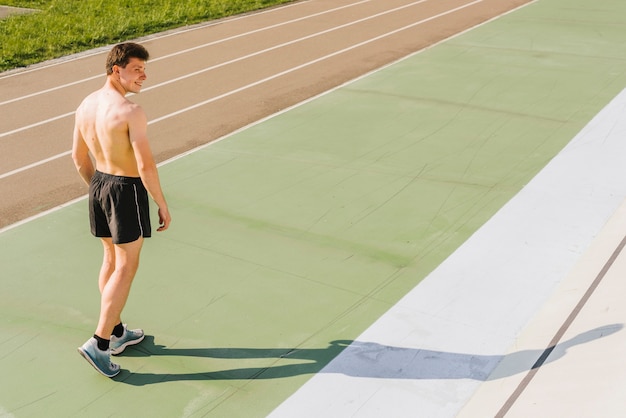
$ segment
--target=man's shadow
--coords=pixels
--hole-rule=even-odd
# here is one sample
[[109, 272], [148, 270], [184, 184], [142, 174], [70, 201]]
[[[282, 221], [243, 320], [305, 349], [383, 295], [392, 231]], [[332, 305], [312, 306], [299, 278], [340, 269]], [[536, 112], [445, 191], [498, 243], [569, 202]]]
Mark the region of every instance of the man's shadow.
[[[125, 371], [116, 377], [117, 381], [132, 385], [139, 386], [172, 381], [273, 379], [321, 372], [345, 374], [349, 376], [388, 379], [470, 379], [482, 381], [498, 379], [514, 375], [562, 358], [569, 348], [610, 335], [622, 329], [623, 324], [613, 324], [587, 331], [547, 349], [524, 350], [505, 355], [482, 355], [388, 346], [372, 342], [340, 340], [330, 342], [327, 347], [310, 349], [284, 348], [171, 348], [156, 344], [153, 336], [147, 336], [140, 345], [128, 348], [123, 355], [128, 357], [169, 356], [198, 357], [239, 361], [257, 359], [266, 364], [256, 367], [236, 367], [224, 370], [214, 370], [190, 373], [155, 374], [149, 373], [132, 373]], [[342, 361], [332, 362], [343, 351]], [[496, 373], [491, 374], [499, 363], [503, 365]], [[547, 357], [543, 363], [536, 362], [541, 357]]]

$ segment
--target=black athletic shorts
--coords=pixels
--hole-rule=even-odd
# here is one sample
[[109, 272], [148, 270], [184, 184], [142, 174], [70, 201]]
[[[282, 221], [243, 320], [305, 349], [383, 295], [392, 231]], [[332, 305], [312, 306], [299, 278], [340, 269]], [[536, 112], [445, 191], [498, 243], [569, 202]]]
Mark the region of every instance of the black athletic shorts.
[[91, 180], [89, 191], [89, 209], [91, 232], [95, 237], [111, 237], [114, 244], [121, 244], [135, 241], [142, 236], [146, 238], [151, 236], [151, 229], [149, 211], [148, 194], [140, 178], [110, 175], [96, 171]]

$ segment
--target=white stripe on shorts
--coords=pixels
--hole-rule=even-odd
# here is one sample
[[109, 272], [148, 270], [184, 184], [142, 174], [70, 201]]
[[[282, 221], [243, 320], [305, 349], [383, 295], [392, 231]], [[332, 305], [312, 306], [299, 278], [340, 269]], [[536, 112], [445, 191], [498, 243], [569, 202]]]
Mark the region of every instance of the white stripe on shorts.
[[133, 188], [134, 190], [136, 207], [139, 225], [140, 229], [141, 237], [145, 236], [144, 235], [141, 218], [140, 209], [138, 201], [138, 196], [136, 186], [137, 185], [133, 184]]

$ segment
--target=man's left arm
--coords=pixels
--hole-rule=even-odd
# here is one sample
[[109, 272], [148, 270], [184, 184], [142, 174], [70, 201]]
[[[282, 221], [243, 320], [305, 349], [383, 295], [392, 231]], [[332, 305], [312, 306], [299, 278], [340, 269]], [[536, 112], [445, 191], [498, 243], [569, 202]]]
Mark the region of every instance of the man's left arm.
[[129, 139], [133, 149], [138, 170], [142, 181], [152, 199], [154, 200], [158, 207], [159, 222], [160, 226], [156, 231], [163, 231], [168, 229], [171, 219], [168, 206], [161, 187], [158, 171], [147, 137], [147, 118], [142, 108], [137, 106], [129, 114], [128, 118], [129, 134]]

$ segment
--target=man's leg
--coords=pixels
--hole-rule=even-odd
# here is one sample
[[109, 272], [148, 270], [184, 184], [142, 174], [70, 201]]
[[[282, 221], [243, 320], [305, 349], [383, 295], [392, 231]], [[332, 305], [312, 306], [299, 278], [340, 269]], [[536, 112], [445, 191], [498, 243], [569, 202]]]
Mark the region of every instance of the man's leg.
[[[134, 242], [123, 244], [113, 244], [114, 250], [115, 269], [101, 289], [101, 308], [99, 321], [95, 334], [104, 339], [110, 339], [113, 329], [120, 321], [121, 313], [127, 300], [131, 286], [139, 265], [139, 259], [143, 241], [141, 237]], [[108, 271], [103, 262], [100, 278]], [[107, 248], [105, 243], [105, 253], [107, 252]]]
[[[109, 340], [115, 326], [120, 323], [120, 316], [128, 297], [131, 285], [139, 264], [139, 257], [144, 238], [139, 238], [136, 242], [125, 244], [114, 245], [108, 240], [103, 240], [104, 250], [103, 265], [100, 272], [99, 281], [101, 288], [101, 308], [100, 317], [95, 336], [87, 341], [84, 345], [78, 348], [79, 353], [99, 372], [108, 377], [112, 377], [118, 374], [120, 370], [119, 365], [110, 362], [110, 355], [114, 351], [100, 346], [100, 340]], [[122, 342], [123, 347], [117, 347], [117, 353], [121, 352], [127, 344], [135, 344], [143, 339], [143, 331], [139, 334], [133, 333], [129, 334], [124, 326], [125, 337]], [[110, 275], [111, 265], [115, 266]], [[120, 346], [120, 342], [116, 341], [117, 345]]]
[[114, 245], [111, 238], [100, 238], [103, 246], [103, 259], [98, 281], [100, 293], [102, 293], [105, 286], [111, 277], [115, 269], [115, 250]]
[[[98, 283], [100, 292], [101, 295], [104, 289], [104, 288], [113, 274], [116, 268], [115, 263], [115, 248], [111, 238], [100, 238], [103, 245], [103, 256], [102, 265], [100, 270]], [[116, 324], [121, 323], [121, 318], [117, 319]]]

